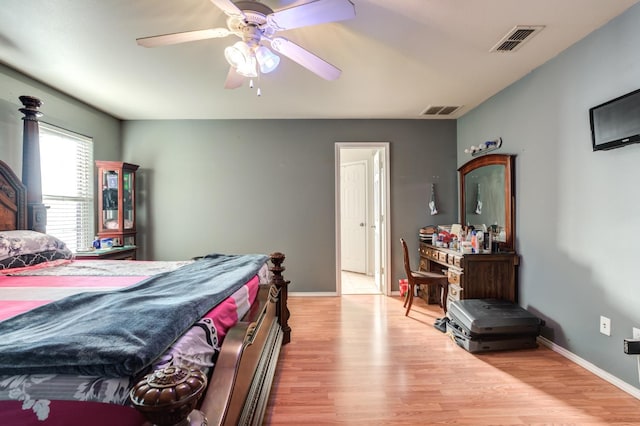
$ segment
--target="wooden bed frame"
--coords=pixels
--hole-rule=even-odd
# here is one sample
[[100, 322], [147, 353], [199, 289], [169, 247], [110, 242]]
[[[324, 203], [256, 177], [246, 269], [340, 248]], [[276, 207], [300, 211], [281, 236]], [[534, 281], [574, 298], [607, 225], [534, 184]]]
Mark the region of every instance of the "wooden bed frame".
[[[207, 425], [260, 425], [264, 416], [281, 346], [289, 342], [291, 337], [291, 330], [288, 324], [289, 314], [287, 303], [289, 282], [283, 278], [282, 273], [285, 269], [282, 265], [285, 257], [281, 252], [270, 254], [272, 277], [271, 283], [260, 286], [258, 297], [245, 317], [227, 333], [207, 388], [198, 406], [207, 419]], [[42, 232], [46, 231], [46, 211], [42, 201], [40, 170], [38, 123], [40, 100], [22, 95], [21, 100], [24, 106], [20, 111], [24, 113], [23, 158], [23, 177], [22, 182], [5, 163], [0, 160], [0, 231], [28, 229]], [[153, 416], [166, 420], [161, 424], [172, 424], [187, 421], [175, 417], [175, 406], [170, 406], [168, 412], [163, 411], [167, 407], [159, 406]], [[166, 422], [171, 417], [174, 422]]]

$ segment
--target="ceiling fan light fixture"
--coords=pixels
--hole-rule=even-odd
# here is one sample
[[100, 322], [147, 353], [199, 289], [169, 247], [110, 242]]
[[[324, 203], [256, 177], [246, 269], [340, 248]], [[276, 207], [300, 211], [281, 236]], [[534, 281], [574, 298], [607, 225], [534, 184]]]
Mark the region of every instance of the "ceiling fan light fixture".
[[259, 65], [261, 73], [266, 74], [271, 72], [277, 68], [280, 62], [280, 57], [276, 55], [272, 52], [266, 47], [261, 45], [255, 51], [255, 56]]
[[253, 78], [258, 76], [256, 63], [256, 59], [252, 55], [248, 60], [243, 66], [236, 68], [237, 73], [245, 77]]
[[257, 65], [255, 56], [247, 44], [241, 41], [237, 41], [234, 45], [225, 48], [224, 53], [226, 59], [231, 66], [235, 68], [238, 74], [247, 77], [257, 77]]
[[233, 45], [225, 48], [224, 53], [226, 59], [230, 65], [237, 69], [244, 67], [249, 61], [250, 56], [251, 58], [251, 53], [248, 47], [244, 42], [238, 41]]

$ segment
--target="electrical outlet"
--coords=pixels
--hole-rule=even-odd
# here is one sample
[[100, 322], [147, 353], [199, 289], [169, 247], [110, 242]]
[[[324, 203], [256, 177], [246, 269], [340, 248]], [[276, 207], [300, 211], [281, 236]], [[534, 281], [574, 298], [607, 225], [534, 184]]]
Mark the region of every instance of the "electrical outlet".
[[600, 333], [609, 336], [611, 335], [611, 321], [608, 317], [600, 316]]

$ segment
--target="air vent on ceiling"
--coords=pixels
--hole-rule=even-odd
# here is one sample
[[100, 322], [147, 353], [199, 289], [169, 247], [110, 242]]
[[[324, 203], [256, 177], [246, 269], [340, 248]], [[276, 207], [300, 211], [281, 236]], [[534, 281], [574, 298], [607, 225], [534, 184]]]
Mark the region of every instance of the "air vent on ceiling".
[[526, 26], [518, 25], [511, 30], [489, 51], [506, 52], [511, 52], [518, 49], [527, 41], [544, 28], [544, 26]]
[[422, 113], [422, 115], [431, 116], [443, 116], [450, 115], [459, 109], [462, 106], [433, 106], [433, 105], [426, 108]]

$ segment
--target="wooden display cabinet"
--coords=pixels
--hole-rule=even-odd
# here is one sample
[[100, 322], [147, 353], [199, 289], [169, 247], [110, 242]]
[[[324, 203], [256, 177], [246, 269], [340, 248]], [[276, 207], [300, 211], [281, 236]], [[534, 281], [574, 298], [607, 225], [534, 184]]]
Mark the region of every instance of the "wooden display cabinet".
[[113, 238], [113, 246], [136, 246], [136, 214], [135, 197], [136, 191], [135, 186], [136, 182], [135, 175], [139, 166], [134, 164], [112, 161], [96, 161], [98, 194], [98, 211], [97, 234], [99, 238]]

